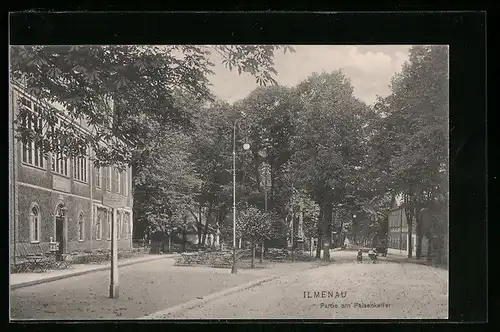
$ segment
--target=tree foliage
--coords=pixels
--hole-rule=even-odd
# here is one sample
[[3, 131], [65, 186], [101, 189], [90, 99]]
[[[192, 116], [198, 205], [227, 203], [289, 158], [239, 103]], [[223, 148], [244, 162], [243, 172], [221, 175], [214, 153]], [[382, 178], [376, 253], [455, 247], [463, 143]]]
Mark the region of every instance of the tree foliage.
[[250, 206], [239, 210], [238, 209], [236, 221], [236, 230], [238, 237], [242, 237], [250, 241], [254, 244], [260, 243], [263, 239], [269, 239], [273, 237], [273, 226], [272, 221], [273, 217], [272, 214], [261, 210], [255, 207]]
[[[425, 232], [420, 221], [422, 208], [436, 207], [436, 200], [446, 205], [448, 186], [448, 158], [447, 154], [448, 132], [448, 48], [444, 46], [414, 46], [410, 51], [410, 57], [400, 73], [395, 76], [392, 83], [392, 94], [382, 101], [379, 106], [384, 111], [385, 117], [383, 121], [387, 135], [385, 142], [391, 149], [389, 171], [395, 192], [402, 194], [406, 208], [407, 215], [410, 225], [410, 233], [413, 220], [415, 218], [420, 240]], [[417, 256], [420, 256], [421, 244], [417, 244]], [[409, 256], [413, 255], [410, 249]]]
[[142, 153], [141, 157], [134, 167], [134, 214], [137, 214], [136, 222], [146, 226], [152, 231], [159, 231], [169, 232], [175, 228], [185, 227], [188, 219], [186, 214], [194, 203], [195, 194], [199, 189], [201, 182], [195, 171], [195, 167], [189, 159], [189, 148], [190, 140], [188, 136], [172, 129], [167, 131], [150, 144]]
[[[145, 147], [158, 134], [148, 126], [153, 123], [160, 127], [168, 125], [188, 133], [193, 127], [191, 113], [175, 106], [175, 94], [186, 93], [201, 101], [213, 99], [208, 80], [213, 64], [209, 59], [211, 52], [218, 52], [229, 69], [237, 68], [238, 72], [247, 72], [255, 76], [259, 84], [275, 84], [273, 62], [274, 52], [284, 47], [278, 46], [239, 45], [221, 46], [172, 45], [164, 46], [19, 46], [11, 47], [11, 80], [25, 89], [31, 95], [48, 106], [40, 110], [40, 117], [48, 127], [53, 127], [55, 119], [53, 106], [59, 104], [68, 120], [64, 129], [53, 132], [52, 137], [43, 136], [39, 137], [30, 129], [20, 125], [18, 135], [24, 139], [36, 137], [45, 152], [64, 152], [67, 156], [82, 155], [86, 147], [92, 147], [102, 164], [131, 163], [135, 150]], [[78, 127], [82, 124], [89, 129], [90, 135], [82, 134]], [[53, 142], [65, 142], [60, 145]]]

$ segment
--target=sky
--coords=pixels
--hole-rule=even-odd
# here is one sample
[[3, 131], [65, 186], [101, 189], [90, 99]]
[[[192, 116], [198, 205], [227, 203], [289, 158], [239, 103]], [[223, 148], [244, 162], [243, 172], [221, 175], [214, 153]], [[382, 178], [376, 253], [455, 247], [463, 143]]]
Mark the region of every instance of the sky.
[[[390, 94], [389, 83], [394, 74], [400, 71], [403, 64], [408, 58], [409, 45], [294, 45], [295, 53], [289, 53], [283, 54], [283, 50], [275, 53], [275, 68], [278, 72], [276, 79], [280, 85], [294, 86], [315, 72], [320, 73], [324, 71], [330, 72], [341, 68], [351, 80], [355, 96], [368, 104], [372, 104], [378, 95], [385, 97]], [[221, 99], [231, 103], [244, 98], [258, 86], [253, 76], [245, 73], [238, 75], [237, 70], [230, 71], [221, 64], [221, 58], [213, 53], [212, 60], [215, 66], [212, 70], [216, 73], [209, 78], [212, 85], [212, 92]]]

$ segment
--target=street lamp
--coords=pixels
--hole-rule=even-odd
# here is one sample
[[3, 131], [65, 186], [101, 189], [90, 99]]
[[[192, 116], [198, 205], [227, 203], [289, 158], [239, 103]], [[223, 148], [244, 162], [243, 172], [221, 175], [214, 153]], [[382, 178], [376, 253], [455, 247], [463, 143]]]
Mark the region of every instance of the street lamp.
[[[264, 181], [263, 185], [264, 193], [264, 209], [267, 214], [268, 208], [268, 187], [269, 183], [268, 180], [269, 170], [269, 166], [266, 161], [265, 163], [264, 161], [263, 173], [263, 177]], [[263, 261], [265, 248], [265, 241], [263, 238], [261, 245], [261, 251], [260, 262], [262, 265]], [[267, 154], [265, 150], [260, 150], [258, 153], [261, 158], [265, 160], [267, 158]]]
[[[356, 214], [354, 214], [352, 216], [354, 220], [356, 219]], [[357, 237], [356, 235], [354, 237], [356, 238]], [[356, 241], [356, 243], [359, 241]], [[356, 239], [357, 240], [357, 239]], [[356, 245], [357, 245], [357, 244]]]
[[[235, 120], [233, 127], [233, 259], [231, 273], [235, 274], [237, 273], [236, 260], [236, 125], [239, 120]], [[246, 142], [243, 146], [243, 150], [248, 150], [251, 146]]]

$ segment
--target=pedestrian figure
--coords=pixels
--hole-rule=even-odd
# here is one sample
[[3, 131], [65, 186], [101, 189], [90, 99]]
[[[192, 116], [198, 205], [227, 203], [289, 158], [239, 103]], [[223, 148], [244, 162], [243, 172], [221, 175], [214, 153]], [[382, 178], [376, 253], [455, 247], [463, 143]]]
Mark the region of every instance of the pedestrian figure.
[[370, 249], [368, 253], [369, 258], [371, 259], [373, 263], [375, 263], [377, 256], [377, 254], [376, 249]]
[[362, 263], [362, 251], [363, 250], [359, 249], [357, 255], [357, 263]]

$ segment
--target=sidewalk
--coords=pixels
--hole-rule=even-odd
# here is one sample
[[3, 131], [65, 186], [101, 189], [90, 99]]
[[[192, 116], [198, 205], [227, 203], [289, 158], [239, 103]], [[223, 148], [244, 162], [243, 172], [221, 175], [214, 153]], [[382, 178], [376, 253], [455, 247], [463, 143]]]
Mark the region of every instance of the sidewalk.
[[380, 259], [389, 261], [394, 262], [402, 263], [402, 262], [415, 264], [424, 265], [447, 269], [447, 266], [443, 264], [439, 265], [431, 261], [427, 260], [427, 257], [422, 257], [418, 259], [414, 257], [410, 258], [407, 257], [408, 255], [407, 251], [403, 250], [394, 249], [388, 248], [388, 252], [386, 257], [380, 257]]
[[[277, 263], [267, 268], [244, 268], [238, 269], [238, 273], [232, 274], [229, 268], [221, 269], [202, 267], [181, 267], [173, 265], [175, 259], [164, 259], [157, 262], [134, 265], [129, 268], [122, 269], [123, 273], [120, 279], [120, 296], [116, 299], [109, 298], [108, 271], [92, 273], [73, 279], [65, 279], [58, 282], [51, 282], [38, 286], [17, 289], [11, 292], [11, 319], [16, 320], [34, 319], [47, 320], [88, 320], [93, 321], [103, 319], [139, 319], [159, 311], [193, 301], [202, 301], [217, 293], [227, 290], [234, 291], [233, 287], [241, 286], [251, 282], [258, 282], [281, 273], [291, 273], [315, 267], [325, 266], [315, 262]], [[303, 296], [301, 291], [297, 296]]]
[[[110, 270], [110, 263], [108, 262], [105, 264], [74, 264], [71, 268], [60, 270], [52, 270], [42, 273], [16, 273], [10, 274], [10, 288], [15, 289], [53, 281], [78, 276], [89, 273], [106, 270]], [[122, 267], [135, 264], [162, 259], [173, 258], [180, 256], [176, 254], [160, 255], [149, 255], [147, 254], [143, 256], [123, 259], [118, 261], [118, 266]]]

